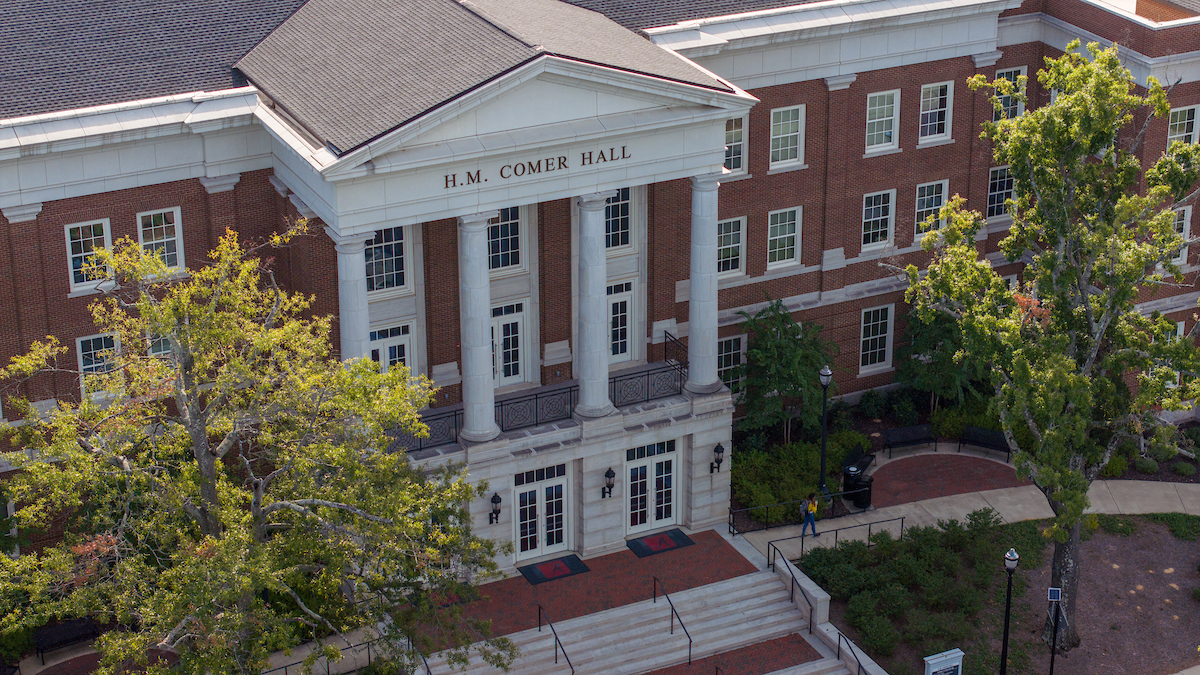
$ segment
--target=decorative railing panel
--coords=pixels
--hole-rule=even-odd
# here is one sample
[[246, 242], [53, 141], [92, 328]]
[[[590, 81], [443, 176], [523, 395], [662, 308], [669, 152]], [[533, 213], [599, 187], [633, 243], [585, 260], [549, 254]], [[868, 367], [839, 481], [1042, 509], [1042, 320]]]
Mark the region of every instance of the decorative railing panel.
[[503, 431], [507, 431], [534, 426], [569, 418], [578, 398], [578, 385], [567, 385], [566, 386], [548, 391], [497, 401], [495, 408], [496, 422]]
[[653, 368], [610, 378], [610, 398], [613, 404], [618, 407], [636, 404], [680, 394], [686, 377], [683, 371], [674, 364], [664, 363]]

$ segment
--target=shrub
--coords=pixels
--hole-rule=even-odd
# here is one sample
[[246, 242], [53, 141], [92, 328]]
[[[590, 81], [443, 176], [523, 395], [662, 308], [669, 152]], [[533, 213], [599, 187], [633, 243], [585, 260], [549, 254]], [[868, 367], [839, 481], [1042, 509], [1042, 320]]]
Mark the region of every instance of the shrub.
[[871, 592], [865, 592], [852, 597], [847, 606], [845, 617], [849, 624], [865, 632], [877, 613], [878, 600], [875, 594]]
[[1197, 466], [1185, 461], [1181, 461], [1172, 465], [1171, 469], [1173, 473], [1181, 476], [1190, 477], [1196, 474], [1197, 470]]
[[861, 630], [864, 636], [863, 645], [866, 650], [873, 655], [890, 656], [894, 652], [896, 645], [900, 638], [900, 634], [888, 619], [881, 616], [873, 616]]
[[1196, 446], [1200, 447], [1200, 426], [1194, 426], [1183, 431], [1183, 434], [1193, 442]]
[[887, 408], [887, 401], [885, 395], [873, 389], [868, 389], [862, 396], [858, 405], [859, 411], [866, 417], [873, 419], [879, 419], [883, 417]]
[[933, 434], [939, 438], [955, 439], [960, 438], [969, 421], [969, 414], [960, 408], [941, 408], [932, 414], [930, 420], [932, 427]]
[[912, 605], [911, 596], [905, 588], [897, 583], [891, 583], [875, 592], [878, 599], [877, 610], [881, 615], [896, 619], [902, 617]]
[[1118, 478], [1124, 474], [1128, 468], [1128, 461], [1124, 455], [1118, 454], [1114, 454], [1110, 459], [1107, 465], [1100, 471], [1100, 476], [1106, 478]]
[[830, 432], [849, 430], [853, 426], [852, 410], [851, 406], [843, 400], [840, 399], [830, 404], [828, 412], [828, 425]]
[[1159, 469], [1158, 462], [1149, 458], [1139, 458], [1134, 462], [1135, 469], [1139, 472], [1147, 474], [1153, 474], [1157, 473]]
[[1146, 514], [1145, 517], [1149, 520], [1167, 525], [1169, 530], [1176, 538], [1187, 541], [1196, 541], [1200, 536], [1200, 516], [1177, 513], [1161, 513], [1157, 514]]
[[32, 638], [33, 628], [14, 627], [0, 634], [0, 663], [17, 663], [25, 656], [34, 652], [34, 646]]
[[900, 394], [890, 397], [890, 414], [893, 421], [900, 426], [912, 426], [917, 424], [918, 420], [918, 415], [916, 407], [911, 397], [907, 395]]
[[373, 661], [365, 667], [361, 668], [356, 671], [356, 675], [398, 675], [402, 672], [398, 664], [387, 659], [380, 658]]

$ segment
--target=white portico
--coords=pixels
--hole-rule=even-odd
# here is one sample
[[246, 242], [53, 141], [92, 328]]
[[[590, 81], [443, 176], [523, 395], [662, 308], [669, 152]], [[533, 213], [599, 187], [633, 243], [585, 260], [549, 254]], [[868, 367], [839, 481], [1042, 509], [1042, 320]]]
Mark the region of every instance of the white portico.
[[[356, 89], [351, 75], [331, 81], [304, 75], [303, 26], [285, 24], [238, 64], [263, 95], [256, 117], [272, 135], [275, 177], [297, 204], [321, 219], [337, 250], [342, 357], [400, 361], [444, 386], [461, 383], [462, 407], [433, 408], [425, 417], [436, 440], [421, 441], [413, 457], [423, 462], [466, 461], [472, 478], [486, 481], [503, 503], [498, 523], [484, 525], [493, 505], [481, 499], [475, 524], [490, 537], [514, 540], [516, 551], [506, 566], [567, 550], [590, 556], [623, 547], [627, 536], [666, 526], [708, 527], [725, 519], [729, 474], [709, 470], [715, 445], [730, 446], [731, 401], [717, 376], [717, 192], [724, 159], [725, 120], [743, 115], [756, 99], [595, 14], [560, 2], [518, 4], [490, 0], [471, 7], [486, 23], [471, 29], [488, 33], [498, 22], [508, 33], [494, 36], [497, 59], [512, 58], [512, 67], [444, 91], [444, 99], [422, 108], [407, 100], [380, 100], [374, 89]], [[690, 319], [675, 330], [687, 340], [686, 356], [649, 364], [650, 331], [630, 308], [644, 305], [645, 250], [632, 241], [614, 257], [614, 222], [633, 217], [652, 185], [691, 179]], [[426, 363], [414, 358], [431, 339], [420, 296], [430, 281], [418, 242], [456, 237], [459, 317], [457, 363]], [[544, 346], [538, 340], [540, 278], [537, 257], [510, 247], [508, 241], [533, 240], [543, 226], [546, 240], [570, 241], [573, 264], [570, 287], [571, 339]], [[536, 222], [537, 205], [569, 199], [571, 224]], [[571, 362], [574, 381], [538, 388], [541, 366]], [[610, 469], [618, 476], [610, 499], [601, 488]], [[617, 363], [625, 349], [638, 356], [631, 367]], [[324, 0], [314, 0], [298, 13], [322, 11]], [[328, 89], [319, 97], [305, 96], [305, 85]], [[355, 101], [373, 107], [356, 118]]]

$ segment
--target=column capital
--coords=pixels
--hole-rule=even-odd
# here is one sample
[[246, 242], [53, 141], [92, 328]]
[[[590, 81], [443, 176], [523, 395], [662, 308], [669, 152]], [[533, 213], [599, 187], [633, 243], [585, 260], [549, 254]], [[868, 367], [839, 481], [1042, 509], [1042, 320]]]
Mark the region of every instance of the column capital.
[[995, 65], [1003, 55], [1003, 51], [997, 51], [975, 54], [971, 57], [976, 68], [977, 69], [987, 68]]
[[847, 89], [857, 80], [857, 73], [846, 74], [824, 78], [828, 91], [837, 91]]
[[202, 177], [198, 179], [208, 194], [213, 194], [232, 191], [239, 182], [241, 177], [240, 173], [209, 177]]
[[35, 220], [42, 210], [43, 205], [40, 201], [36, 203], [5, 207], [1, 211], [10, 224]]
[[498, 209], [479, 213], [459, 216], [457, 218], [459, 228], [465, 230], [480, 230], [486, 228], [490, 221], [499, 217]]
[[331, 227], [327, 226], [323, 229], [328, 236], [332, 239], [335, 245], [335, 250], [341, 254], [362, 254], [365, 248], [366, 243], [374, 238], [374, 234], [343, 235], [339, 233]]
[[724, 175], [720, 173], [691, 176], [691, 183], [693, 191], [699, 191], [704, 192], [717, 190], [721, 180]]
[[600, 192], [581, 195], [575, 198], [576, 203], [581, 210], [588, 211], [597, 211], [606, 207], [608, 198], [614, 195], [611, 190], [606, 192]]

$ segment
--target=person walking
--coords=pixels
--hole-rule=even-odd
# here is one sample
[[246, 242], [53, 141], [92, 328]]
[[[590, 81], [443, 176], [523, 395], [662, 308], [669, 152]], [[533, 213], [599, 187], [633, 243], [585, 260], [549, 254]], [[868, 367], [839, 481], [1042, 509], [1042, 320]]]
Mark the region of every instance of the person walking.
[[816, 529], [815, 520], [818, 504], [815, 493], [810, 493], [804, 503], [804, 521], [802, 529], [802, 535], [803, 537], [811, 524], [813, 536], [820, 536]]

